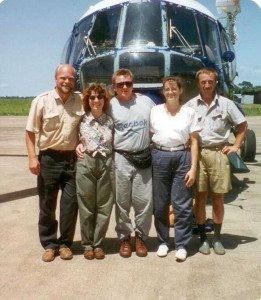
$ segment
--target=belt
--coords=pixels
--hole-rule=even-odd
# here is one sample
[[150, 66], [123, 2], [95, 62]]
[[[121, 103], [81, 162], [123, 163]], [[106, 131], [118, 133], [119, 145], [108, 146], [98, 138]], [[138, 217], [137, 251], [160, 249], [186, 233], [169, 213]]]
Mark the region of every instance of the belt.
[[110, 156], [111, 154], [111, 152], [104, 152], [104, 156], [101, 152], [97, 151], [90, 151], [92, 152], [87, 152], [85, 153], [93, 158], [106, 158]]
[[57, 150], [53, 149], [49, 148], [51, 149], [41, 150], [40, 153], [42, 155], [46, 154], [53, 155], [51, 154], [56, 155], [75, 155], [75, 151], [73, 150]]
[[186, 149], [186, 146], [182, 144], [183, 145], [179, 145], [174, 147], [166, 147], [156, 144], [152, 144], [155, 146], [153, 147], [159, 150], [172, 152], [177, 151], [178, 151]]
[[125, 154], [137, 155], [149, 152], [150, 150], [149, 146], [148, 148], [144, 149], [145, 150], [135, 151], [127, 151], [119, 149], [114, 149], [114, 151], [119, 153], [122, 154], [127, 153]]
[[216, 151], [222, 150], [222, 149], [226, 144], [227, 143], [223, 144], [212, 146], [201, 147], [201, 149], [206, 149]]

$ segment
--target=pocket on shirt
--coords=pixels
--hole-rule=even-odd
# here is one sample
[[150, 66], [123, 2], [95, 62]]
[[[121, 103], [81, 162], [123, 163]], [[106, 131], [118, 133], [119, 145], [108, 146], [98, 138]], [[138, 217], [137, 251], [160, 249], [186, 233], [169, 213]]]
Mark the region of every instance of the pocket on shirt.
[[223, 116], [219, 115], [217, 116], [213, 116], [212, 119], [213, 120], [212, 123], [212, 130], [217, 133], [221, 135], [225, 134], [226, 130], [227, 121]]
[[54, 113], [45, 114], [43, 117], [43, 129], [46, 131], [53, 131], [59, 128], [61, 124], [58, 112], [54, 112]]
[[73, 129], [78, 126], [81, 120], [83, 115], [84, 115], [84, 112], [82, 111], [72, 111], [72, 116], [73, 120], [71, 124], [72, 128]]

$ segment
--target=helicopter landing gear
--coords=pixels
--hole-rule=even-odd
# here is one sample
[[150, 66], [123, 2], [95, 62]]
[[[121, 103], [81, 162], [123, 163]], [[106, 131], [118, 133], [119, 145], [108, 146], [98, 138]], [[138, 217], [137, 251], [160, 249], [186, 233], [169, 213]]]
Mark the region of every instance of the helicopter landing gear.
[[251, 162], [255, 161], [256, 149], [256, 137], [254, 131], [250, 129], [247, 129], [246, 135], [243, 143], [241, 147], [241, 158], [246, 162]]

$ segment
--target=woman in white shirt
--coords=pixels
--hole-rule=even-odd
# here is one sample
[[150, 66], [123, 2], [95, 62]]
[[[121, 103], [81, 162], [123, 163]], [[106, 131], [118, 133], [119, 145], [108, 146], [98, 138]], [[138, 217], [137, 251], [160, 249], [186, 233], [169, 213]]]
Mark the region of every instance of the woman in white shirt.
[[152, 137], [153, 147], [152, 154], [153, 176], [153, 196], [155, 227], [157, 231], [159, 246], [157, 253], [158, 256], [163, 257], [167, 255], [169, 248], [169, 223], [168, 212], [170, 203], [173, 207], [175, 218], [175, 247], [176, 251], [175, 256], [178, 261], [185, 261], [187, 256], [187, 249], [192, 237], [191, 225], [192, 219], [193, 186], [196, 177], [198, 154], [198, 132], [200, 128], [198, 125], [195, 111], [188, 107], [182, 106], [180, 102], [180, 96], [183, 92], [181, 79], [178, 77], [167, 77], [163, 79], [163, 94], [165, 98], [165, 103], [153, 107], [151, 111], [150, 126]]

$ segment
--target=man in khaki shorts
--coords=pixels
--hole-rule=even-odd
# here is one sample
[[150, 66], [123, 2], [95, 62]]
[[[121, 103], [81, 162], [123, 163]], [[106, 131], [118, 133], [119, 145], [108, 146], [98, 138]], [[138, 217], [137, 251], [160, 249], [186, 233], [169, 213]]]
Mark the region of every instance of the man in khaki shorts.
[[[231, 189], [230, 166], [227, 155], [238, 151], [244, 139], [247, 128], [247, 121], [243, 115], [236, 106], [233, 101], [221, 96], [216, 93], [216, 88], [218, 76], [214, 69], [208, 68], [203, 68], [197, 72], [196, 79], [200, 94], [185, 104], [195, 109], [198, 115], [199, 123], [202, 129], [199, 133], [200, 137], [199, 139], [200, 147], [199, 171], [195, 204], [195, 213], [200, 235], [200, 246], [199, 251], [203, 254], [210, 254], [210, 246], [205, 231], [206, 209], [206, 200], [209, 191], [212, 204], [212, 213], [214, 225], [214, 238], [212, 243], [215, 253], [221, 255], [225, 254], [225, 250], [221, 242], [220, 236], [222, 224], [224, 216], [224, 193], [226, 193]], [[237, 134], [233, 145], [228, 144], [228, 140], [232, 126], [235, 126]]]

